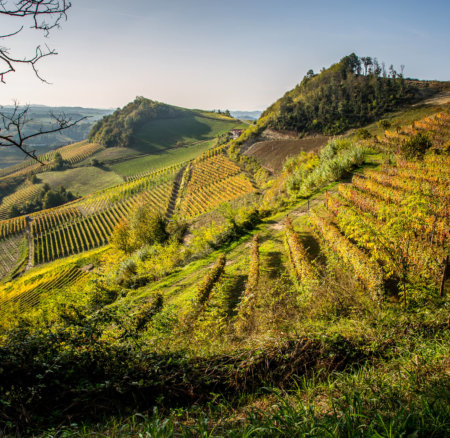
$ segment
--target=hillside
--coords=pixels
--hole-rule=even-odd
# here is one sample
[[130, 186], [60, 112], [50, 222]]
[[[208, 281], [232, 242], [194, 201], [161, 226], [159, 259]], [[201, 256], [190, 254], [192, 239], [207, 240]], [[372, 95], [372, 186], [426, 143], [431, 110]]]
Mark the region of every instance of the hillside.
[[169, 148], [189, 145], [193, 143], [208, 140], [227, 132], [236, 126], [236, 120], [221, 114], [196, 110], [190, 110], [157, 102], [138, 96], [134, 101], [110, 115], [105, 117], [94, 125], [89, 135], [89, 140], [103, 145], [107, 147], [131, 147], [136, 150], [148, 153], [157, 153]]
[[[35, 430], [43, 430], [70, 417], [66, 432], [75, 436], [86, 430], [97, 434], [133, 436], [151, 431], [163, 437], [206, 430], [214, 436], [239, 436], [244, 433], [278, 437], [317, 428], [333, 430], [335, 435], [366, 436], [390, 430], [391, 435], [444, 436], [449, 427], [446, 364], [448, 356], [448, 281], [444, 272], [449, 249], [449, 113], [435, 108], [434, 113], [365, 140], [333, 139], [318, 154], [309, 150], [286, 161], [277, 177], [261, 179], [262, 170], [243, 156], [233, 163], [229, 156], [229, 143], [212, 149], [193, 161], [144, 176], [61, 207], [33, 215], [28, 226], [23, 218], [1, 222], [3, 265], [25, 275], [0, 286], [2, 389], [8, 401], [1, 418], [14, 423], [32, 417]], [[149, 414], [127, 420], [130, 412]], [[118, 416], [99, 425], [105, 414]], [[42, 403], [33, 403], [32, 390]], [[63, 414], [57, 407], [68, 406]]]
[[[125, 180], [192, 160], [214, 146], [218, 141], [225, 142], [231, 129], [246, 126], [239, 121], [225, 115], [198, 110], [190, 110], [154, 102], [138, 97], [135, 101], [98, 121], [94, 126], [90, 134], [91, 141], [86, 140], [54, 149], [38, 156], [44, 166], [32, 160], [27, 160], [0, 170], [0, 182], [2, 189], [0, 200], [0, 219], [6, 219], [10, 214], [13, 199], [20, 211], [34, 212], [27, 207], [35, 195], [47, 184], [52, 188], [57, 189], [62, 186], [79, 196], [86, 195], [102, 189], [116, 185]], [[117, 132], [121, 132], [120, 142], [115, 136]], [[125, 144], [121, 141], [128, 135]]]
[[[293, 91], [270, 107], [257, 122], [245, 126], [223, 114], [183, 109], [140, 98], [96, 123], [89, 140], [48, 153], [44, 169], [32, 163], [0, 171], [0, 183], [5, 189], [0, 211], [36, 198], [47, 182], [77, 185], [84, 195], [65, 204], [0, 221], [0, 426], [3, 434], [43, 436], [210, 436], [442, 437], [450, 434], [450, 389], [448, 383], [450, 266], [450, 111], [445, 83], [432, 85], [377, 73], [375, 63], [350, 56], [316, 76], [312, 73]], [[228, 132], [235, 127], [247, 127], [234, 141]], [[322, 97], [332, 102], [319, 112]], [[324, 116], [311, 126], [308, 117]], [[387, 89], [398, 93], [385, 101]], [[353, 86], [353, 98], [345, 94]]]
[[232, 154], [241, 153], [256, 159], [270, 171], [278, 172], [286, 158], [291, 157], [303, 151], [317, 150], [326, 143], [326, 138], [338, 134], [345, 135], [354, 134], [358, 128], [370, 126], [370, 133], [380, 134], [383, 130], [375, 125], [381, 118], [398, 127], [407, 122], [434, 112], [437, 106], [449, 103], [450, 82], [426, 81], [406, 79], [391, 66], [387, 70], [384, 64], [371, 57], [359, 57], [353, 53], [317, 74], [310, 69], [300, 83], [293, 89], [288, 91], [262, 113], [258, 121], [249, 126], [231, 146]]

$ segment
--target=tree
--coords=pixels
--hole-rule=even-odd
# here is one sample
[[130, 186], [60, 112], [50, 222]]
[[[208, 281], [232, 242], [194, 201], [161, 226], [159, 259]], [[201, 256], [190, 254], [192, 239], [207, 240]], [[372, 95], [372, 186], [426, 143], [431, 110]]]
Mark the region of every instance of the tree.
[[135, 244], [138, 247], [143, 246], [147, 244], [151, 245], [155, 243], [164, 243], [169, 237], [166, 231], [166, 223], [163, 215], [159, 212], [151, 209], [144, 205], [141, 205], [136, 211], [131, 221], [131, 226]]
[[114, 229], [110, 239], [110, 243], [117, 248], [127, 253], [131, 252], [133, 248], [131, 236], [131, 231], [129, 221], [123, 219], [118, 222]]
[[[24, 126], [28, 121], [29, 106], [20, 107], [19, 102], [14, 102], [13, 111], [0, 111], [0, 147], [17, 147], [26, 155], [42, 164], [38, 158], [35, 151], [28, 151], [25, 146], [28, 139], [42, 135], [61, 131], [70, 128], [85, 119], [86, 117], [76, 120], [69, 118], [63, 113], [58, 115], [50, 114], [54, 122], [47, 128], [43, 128], [32, 134], [24, 135]], [[67, 12], [72, 4], [66, 0], [0, 0], [0, 15], [9, 17], [13, 20], [30, 20], [32, 29], [43, 32], [47, 38], [51, 30], [60, 26], [61, 21], [67, 19]], [[35, 76], [42, 82], [48, 82], [38, 73], [37, 64], [43, 58], [58, 54], [54, 49], [50, 49], [47, 45], [43, 48], [37, 44], [34, 54], [23, 57], [12, 53], [9, 48], [0, 45], [0, 83], [6, 84], [5, 76], [14, 73], [19, 65], [30, 65]], [[0, 41], [13, 38], [23, 31], [24, 25], [19, 24], [16, 30], [8, 34], [0, 35]]]

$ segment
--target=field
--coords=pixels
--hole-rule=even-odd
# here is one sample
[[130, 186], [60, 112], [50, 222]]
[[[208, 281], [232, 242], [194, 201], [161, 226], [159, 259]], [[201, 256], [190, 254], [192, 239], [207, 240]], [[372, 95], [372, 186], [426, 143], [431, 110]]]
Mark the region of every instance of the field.
[[97, 191], [122, 183], [123, 179], [114, 172], [97, 167], [80, 167], [61, 171], [51, 171], [39, 174], [38, 179], [39, 177], [40, 182], [48, 184], [55, 189], [62, 186], [76, 195], [80, 196], [84, 196]]
[[188, 146], [172, 149], [167, 149], [164, 153], [145, 156], [115, 164], [109, 166], [113, 171], [125, 177], [128, 177], [145, 172], [153, 171], [162, 168], [169, 167], [193, 159], [214, 146], [216, 140], [207, 140], [201, 142], [192, 144]]
[[136, 135], [136, 144], [134, 148], [145, 153], [155, 153], [163, 151], [168, 148], [174, 147], [177, 143], [186, 146], [200, 141], [209, 140], [229, 131], [233, 128], [237, 128], [245, 126], [240, 122], [234, 119], [223, 117], [213, 114], [206, 115], [191, 113], [187, 113], [185, 117], [180, 117], [173, 119], [158, 120], [149, 122], [139, 129]]
[[252, 145], [244, 154], [245, 155], [256, 158], [263, 166], [274, 172], [279, 172], [282, 168], [283, 164], [287, 158], [297, 155], [303, 151], [305, 152], [316, 151], [326, 144], [329, 139], [329, 137], [319, 135], [302, 139], [282, 140], [269, 140], [258, 142]]

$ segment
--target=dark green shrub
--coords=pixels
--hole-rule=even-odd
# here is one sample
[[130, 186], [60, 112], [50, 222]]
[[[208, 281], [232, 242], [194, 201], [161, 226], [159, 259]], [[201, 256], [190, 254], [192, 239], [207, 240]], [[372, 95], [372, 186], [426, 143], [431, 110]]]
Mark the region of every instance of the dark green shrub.
[[421, 159], [429, 148], [432, 146], [432, 142], [430, 138], [426, 134], [419, 132], [419, 133], [409, 138], [401, 144], [400, 148], [403, 155], [407, 158], [417, 158]]

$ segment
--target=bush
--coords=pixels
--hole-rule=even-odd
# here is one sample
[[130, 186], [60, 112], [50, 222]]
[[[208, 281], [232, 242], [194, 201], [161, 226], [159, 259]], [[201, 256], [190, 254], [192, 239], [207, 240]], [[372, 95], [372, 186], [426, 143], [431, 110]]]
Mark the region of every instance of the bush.
[[147, 244], [151, 245], [155, 243], [162, 243], [166, 241], [169, 236], [166, 230], [166, 222], [163, 215], [160, 212], [152, 210], [147, 207], [142, 205], [137, 210], [131, 220], [131, 226], [134, 244], [135, 247], [140, 247]]
[[421, 159], [429, 148], [432, 146], [432, 142], [430, 138], [426, 134], [419, 132], [419, 133], [409, 138], [401, 144], [400, 149], [402, 154], [407, 158], [417, 158]]
[[115, 247], [120, 250], [124, 252], [129, 253], [133, 250], [133, 244], [131, 234], [131, 229], [129, 221], [122, 219], [115, 227], [110, 238], [110, 243]]
[[364, 128], [361, 128], [356, 131], [355, 136], [356, 139], [363, 140], [369, 139], [373, 136], [371, 134], [368, 130]]

